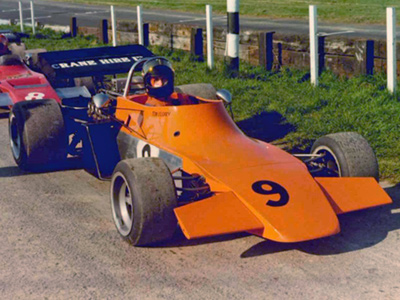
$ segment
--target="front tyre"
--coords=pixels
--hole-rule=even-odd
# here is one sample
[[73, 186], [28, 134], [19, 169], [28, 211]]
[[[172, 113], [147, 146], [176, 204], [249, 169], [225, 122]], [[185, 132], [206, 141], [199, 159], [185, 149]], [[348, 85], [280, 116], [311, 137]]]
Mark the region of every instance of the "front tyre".
[[174, 209], [177, 205], [175, 186], [170, 171], [164, 162], [158, 158], [137, 158], [123, 160], [118, 163], [113, 173], [111, 181], [111, 205], [114, 222], [118, 231], [123, 238], [135, 246], [142, 246], [170, 239], [173, 235], [177, 226], [177, 221], [174, 213]]
[[379, 169], [377, 160], [374, 152], [368, 142], [360, 134], [353, 132], [343, 132], [339, 133], [329, 134], [316, 140], [311, 149], [311, 153], [321, 155], [322, 157], [320, 161], [327, 172], [329, 173], [322, 176], [339, 177], [374, 177], [378, 182], [379, 178]]

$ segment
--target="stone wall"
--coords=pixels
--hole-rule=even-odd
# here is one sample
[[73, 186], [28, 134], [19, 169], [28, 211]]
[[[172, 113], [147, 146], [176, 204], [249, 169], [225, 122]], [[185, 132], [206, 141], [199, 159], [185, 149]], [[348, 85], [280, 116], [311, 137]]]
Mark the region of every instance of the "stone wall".
[[[357, 39], [331, 36], [325, 38], [324, 51], [325, 68], [331, 70], [340, 75], [351, 76], [366, 73], [366, 39]], [[273, 53], [274, 57], [273, 68], [275, 70], [284, 67], [292, 67], [305, 70], [309, 69], [309, 39], [307, 35], [286, 35], [275, 33], [273, 41]], [[149, 26], [149, 41], [151, 45], [159, 45], [176, 49], [180, 49], [190, 51], [192, 26], [183, 24], [150, 23]], [[254, 65], [259, 65], [259, 50], [260, 32], [254, 31], [242, 31], [240, 35], [240, 58]], [[119, 43], [138, 43], [137, 28], [137, 23], [130, 21], [119, 21], [117, 24], [117, 34]], [[386, 40], [374, 40], [374, 72], [386, 71]], [[215, 55], [220, 57], [224, 56], [226, 39], [226, 30], [221, 28], [214, 28], [214, 47]], [[79, 32], [83, 34], [92, 34], [100, 36], [100, 28], [80, 27]], [[203, 28], [203, 35], [204, 53], [206, 53], [206, 35], [205, 28]], [[109, 30], [109, 39], [111, 43], [111, 30]]]

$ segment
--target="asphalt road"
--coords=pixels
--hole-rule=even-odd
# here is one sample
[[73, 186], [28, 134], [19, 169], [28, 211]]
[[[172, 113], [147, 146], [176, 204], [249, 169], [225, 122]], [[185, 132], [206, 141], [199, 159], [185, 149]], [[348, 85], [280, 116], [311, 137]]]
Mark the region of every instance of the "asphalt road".
[[280, 244], [245, 234], [239, 234], [187, 242], [179, 231], [172, 241], [155, 247], [137, 248], [130, 246], [120, 238], [112, 222], [109, 201], [109, 183], [100, 181], [81, 169], [39, 174], [24, 173], [15, 166], [8, 146], [7, 119], [0, 119], [0, 294], [1, 299], [226, 299], [397, 299], [400, 291], [400, 256], [398, 252], [400, 240], [400, 187], [394, 187], [386, 189], [395, 201], [394, 205], [349, 214], [341, 217], [342, 232], [336, 236], [310, 242], [291, 244]]
[[[71, 16], [77, 17], [79, 26], [99, 26], [101, 19], [110, 18], [109, 6], [89, 5], [38, 0], [35, 0], [35, 18], [38, 22], [55, 25], [69, 25]], [[241, 30], [252, 30], [273, 31], [284, 34], [308, 34], [309, 30], [308, 21], [288, 20], [281, 20], [253, 17], [240, 17]], [[331, 23], [324, 23], [320, 22], [319, 27], [319, 33], [339, 33], [344, 36], [381, 39], [386, 39], [386, 29], [384, 25], [355, 25]], [[152, 9], [152, 10], [145, 9], [143, 12], [143, 18], [144, 22], [149, 22], [155, 21], [173, 23], [181, 23], [205, 26], [205, 14], [200, 14], [159, 10]], [[18, 3], [14, 0], [0, 0], [0, 19], [6, 19], [19, 20]], [[136, 9], [133, 7], [122, 7], [118, 6], [115, 8], [117, 19], [136, 20]], [[226, 27], [226, 15], [214, 15], [214, 26], [219, 26]], [[20, 0], [23, 4], [25, 22], [30, 22], [29, 0]]]

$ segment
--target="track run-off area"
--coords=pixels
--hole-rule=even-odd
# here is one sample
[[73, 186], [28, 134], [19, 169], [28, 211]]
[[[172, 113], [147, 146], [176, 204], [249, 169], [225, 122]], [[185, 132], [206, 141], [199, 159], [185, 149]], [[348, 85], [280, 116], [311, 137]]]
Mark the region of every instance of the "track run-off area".
[[83, 170], [78, 169], [36, 174], [25, 173], [19, 170], [13, 160], [9, 146], [7, 117], [0, 120], [0, 271], [0, 294], [2, 299], [119, 299], [123, 298], [140, 299], [291, 299], [297, 298], [312, 299], [397, 299], [400, 291], [400, 258], [398, 247], [400, 240], [400, 187], [385, 188], [394, 200], [393, 205], [348, 214], [340, 217], [342, 232], [336, 236], [308, 242], [291, 244], [279, 244], [246, 234], [238, 234], [206, 239], [187, 241], [178, 230], [172, 241], [153, 247], [133, 248], [119, 237], [112, 220], [109, 199], [109, 182], [100, 181]]

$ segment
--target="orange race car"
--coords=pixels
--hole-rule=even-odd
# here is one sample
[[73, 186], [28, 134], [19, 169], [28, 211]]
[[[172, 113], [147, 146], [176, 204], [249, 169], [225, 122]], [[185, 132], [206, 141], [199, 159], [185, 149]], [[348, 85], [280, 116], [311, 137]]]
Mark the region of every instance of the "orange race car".
[[[53, 100], [22, 101], [15, 104], [10, 114], [10, 142], [14, 159], [20, 167], [32, 170], [41, 169], [65, 158], [81, 157], [85, 167], [102, 179], [111, 178], [111, 203], [113, 219], [121, 236], [135, 245], [145, 245], [171, 238], [178, 224], [188, 239], [245, 231], [267, 239], [282, 242], [297, 242], [333, 235], [340, 231], [337, 215], [352, 211], [391, 203], [391, 199], [378, 184], [378, 166], [374, 153], [366, 141], [358, 133], [344, 133], [330, 134], [317, 140], [313, 146], [312, 153], [296, 157], [272, 145], [246, 136], [236, 126], [226, 109], [231, 101], [231, 94], [225, 90], [216, 91], [210, 84], [196, 84], [174, 87], [174, 73], [169, 62], [164, 58], [148, 55], [132, 65], [127, 78], [114, 81], [114, 85], [97, 89], [97, 93], [87, 100], [88, 110], [82, 100], [64, 98], [61, 105]], [[142, 77], [133, 76], [136, 71], [142, 71]]]

